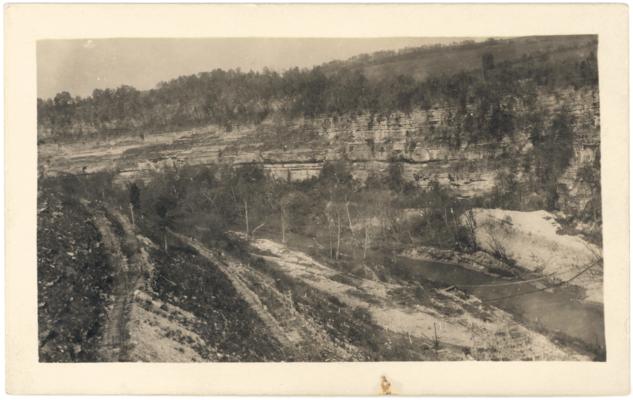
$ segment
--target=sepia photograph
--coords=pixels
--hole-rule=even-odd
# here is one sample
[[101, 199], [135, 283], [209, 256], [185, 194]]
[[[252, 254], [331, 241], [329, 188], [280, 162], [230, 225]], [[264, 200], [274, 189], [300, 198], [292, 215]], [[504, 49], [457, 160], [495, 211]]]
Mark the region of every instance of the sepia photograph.
[[265, 38], [66, 39], [37, 41], [37, 296], [39, 361], [44, 363], [121, 362], [540, 361], [544, 360], [601, 362], [607, 359], [603, 307], [600, 90], [597, 35], [514, 36], [510, 37]]
[[569, 396], [624, 395], [630, 392], [629, 124], [628, 7], [622, 4], [18, 4], [5, 7], [5, 256], [6, 392], [19, 395], [424, 396]]

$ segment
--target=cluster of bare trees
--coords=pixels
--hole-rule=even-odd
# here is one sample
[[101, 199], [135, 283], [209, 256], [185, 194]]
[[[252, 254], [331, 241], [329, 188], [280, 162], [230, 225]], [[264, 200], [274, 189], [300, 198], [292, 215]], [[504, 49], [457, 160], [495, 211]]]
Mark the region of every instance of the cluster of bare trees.
[[261, 235], [278, 238], [283, 244], [295, 239], [313, 241], [331, 260], [352, 259], [364, 262], [373, 255], [372, 250], [395, 255], [403, 243], [435, 245], [446, 248], [459, 248], [458, 243], [466, 250], [474, 248], [474, 220], [468, 218], [467, 209], [442, 188], [435, 186], [427, 190], [413, 187], [402, 178], [402, 169], [396, 166], [390, 171], [372, 174], [364, 183], [352, 177], [350, 165], [343, 161], [325, 163], [319, 177], [309, 181], [295, 182], [275, 179], [268, 175], [261, 165], [253, 164], [240, 166], [180, 167], [158, 172], [147, 180], [128, 184], [125, 190], [117, 189], [109, 175], [101, 179], [99, 174], [86, 178], [91, 180], [69, 187], [94, 187], [93, 195], [81, 195], [101, 200], [117, 203], [123, 211], [128, 212], [133, 223], [168, 251], [170, 239], [170, 230], [197, 237], [203, 236], [218, 243], [228, 242], [226, 232], [241, 231], [249, 239]]

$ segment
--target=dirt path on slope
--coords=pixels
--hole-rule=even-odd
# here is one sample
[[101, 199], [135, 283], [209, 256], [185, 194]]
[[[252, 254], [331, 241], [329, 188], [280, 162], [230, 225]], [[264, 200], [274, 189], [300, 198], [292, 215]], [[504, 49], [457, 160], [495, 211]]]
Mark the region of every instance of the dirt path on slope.
[[[325, 360], [354, 360], [360, 351], [352, 346], [342, 347], [333, 343], [325, 331], [313, 321], [303, 316], [296, 308], [291, 295], [280, 292], [274, 285], [273, 280], [264, 274], [225, 255], [221, 257], [196, 240], [176, 233], [170, 232], [176, 237], [193, 248], [219, 268], [231, 282], [238, 293], [249, 305], [255, 312], [271, 333], [295, 358], [302, 359], [312, 353], [326, 354]], [[275, 305], [269, 308], [265, 303], [272, 300]]]
[[[142, 285], [143, 269], [143, 259], [138, 251], [139, 247], [131, 225], [127, 221], [118, 211], [101, 209], [95, 212], [94, 221], [102, 237], [103, 242], [110, 256], [110, 262], [114, 271], [114, 286], [112, 294], [112, 304], [108, 314], [104, 330], [101, 355], [104, 361], [111, 362], [127, 361], [126, 350], [126, 344], [128, 337], [127, 325], [130, 308], [133, 303], [135, 290]], [[111, 220], [107, 217], [108, 212], [120, 224], [124, 232], [124, 237], [120, 237]], [[123, 251], [122, 245], [126, 246], [135, 253], [129, 258]]]
[[416, 301], [403, 302], [398, 300], [397, 292], [410, 290], [404, 286], [354, 277], [353, 281], [343, 283], [339, 278], [340, 272], [311, 258], [302, 252], [293, 250], [279, 243], [266, 239], [258, 239], [250, 242], [255, 248], [266, 253], [260, 256], [289, 276], [300, 281], [322, 292], [336, 297], [343, 303], [355, 307], [362, 307], [368, 310], [378, 325], [389, 331], [431, 341], [435, 340], [436, 331], [440, 342], [445, 345], [468, 349], [484, 349], [480, 354], [473, 354], [478, 360], [493, 357], [501, 359], [547, 359], [551, 360], [584, 359], [581, 355], [562, 350], [543, 335], [529, 330], [516, 322], [511, 315], [501, 310], [482, 304], [480, 300], [471, 296], [462, 298], [444, 290], [424, 289], [429, 291], [429, 301], [422, 304]]
[[453, 326], [433, 309], [422, 305], [400, 306], [394, 305], [390, 298], [390, 292], [401, 289], [400, 285], [383, 282], [373, 281], [354, 276], [354, 283], [341, 281], [337, 278], [341, 273], [315, 260], [303, 253], [289, 249], [282, 245], [267, 239], [257, 239], [251, 243], [257, 248], [273, 254], [260, 256], [293, 278], [299, 280], [320, 291], [336, 297], [342, 302], [352, 307], [362, 307], [368, 309], [378, 324], [393, 332], [408, 334], [432, 342], [435, 330], [439, 327], [447, 333], [442, 335], [443, 340], [458, 346], [468, 344], [470, 335], [464, 332], [465, 326]]

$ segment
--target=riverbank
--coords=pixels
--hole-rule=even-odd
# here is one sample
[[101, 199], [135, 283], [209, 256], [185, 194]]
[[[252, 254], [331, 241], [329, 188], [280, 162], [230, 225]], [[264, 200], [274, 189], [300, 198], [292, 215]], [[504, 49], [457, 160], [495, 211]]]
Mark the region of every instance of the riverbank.
[[561, 228], [553, 214], [543, 210], [526, 212], [497, 209], [473, 209], [476, 227], [476, 239], [479, 246], [485, 251], [505, 257], [516, 265], [529, 271], [549, 277], [558, 284], [572, 285], [581, 288], [584, 292], [581, 296], [582, 301], [603, 304], [603, 273], [602, 250], [580, 236], [561, 234]]

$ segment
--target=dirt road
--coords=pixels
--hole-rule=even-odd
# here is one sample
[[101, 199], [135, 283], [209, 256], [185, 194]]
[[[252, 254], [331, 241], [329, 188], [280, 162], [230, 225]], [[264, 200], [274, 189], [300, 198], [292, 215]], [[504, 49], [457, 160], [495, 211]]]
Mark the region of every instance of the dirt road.
[[[102, 355], [103, 361], [112, 362], [127, 361], [126, 350], [126, 342], [128, 338], [127, 325], [129, 310], [133, 302], [135, 290], [141, 287], [145, 260], [139, 251], [139, 245], [134, 233], [133, 228], [122, 214], [115, 210], [110, 210], [99, 209], [94, 216], [95, 223], [102, 237], [102, 241], [107, 249], [114, 272], [114, 286], [111, 307], [108, 314], [103, 337]], [[113, 223], [113, 219], [121, 226], [124, 232], [124, 238], [119, 237]], [[127, 246], [127, 254], [133, 253], [129, 257], [122, 249], [123, 245]]]

